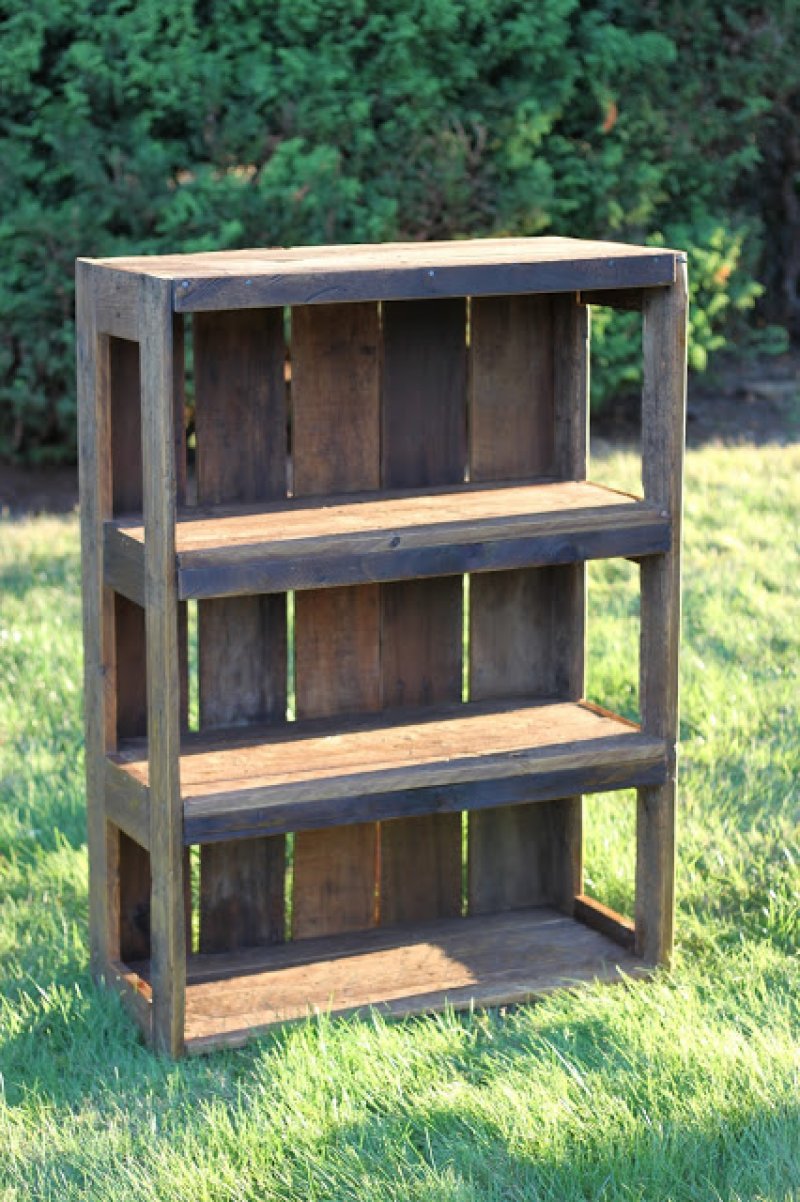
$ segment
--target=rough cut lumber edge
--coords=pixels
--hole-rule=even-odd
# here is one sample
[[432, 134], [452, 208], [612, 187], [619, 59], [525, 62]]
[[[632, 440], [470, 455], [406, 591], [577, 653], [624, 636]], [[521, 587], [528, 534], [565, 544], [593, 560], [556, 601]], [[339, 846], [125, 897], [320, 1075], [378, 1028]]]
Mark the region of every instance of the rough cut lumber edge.
[[686, 403], [687, 282], [685, 259], [678, 260], [675, 285], [646, 296], [644, 311], [644, 369], [642, 422], [643, 482], [645, 499], [659, 504], [672, 520], [671, 551], [641, 564], [641, 614], [640, 701], [643, 732], [665, 739], [669, 778], [665, 785], [638, 789], [636, 891], [636, 950], [648, 964], [669, 964], [673, 945], [675, 825], [679, 684], [682, 485]]
[[156, 1048], [177, 1057], [183, 1052], [184, 1035], [186, 923], [184, 889], [183, 819], [179, 775], [181, 694], [175, 549], [176, 475], [173, 400], [173, 324], [170, 287], [162, 281], [146, 278], [143, 282], [140, 311], [144, 520], [146, 529], [145, 572], [151, 866], [152, 878], [151, 932], [153, 987], [153, 1038]]
[[[181, 539], [196, 522], [178, 523], [178, 589], [180, 599], [223, 597], [401, 579], [485, 571], [622, 556], [635, 559], [669, 549], [670, 525], [657, 509], [639, 500], [632, 506], [594, 506], [550, 513], [533, 512], [522, 515], [396, 525], [380, 531], [311, 534], [270, 543], [266, 533], [258, 534], [258, 514], [253, 515], [249, 541], [227, 542], [221, 532], [215, 544], [181, 550]], [[105, 582], [137, 604], [143, 604], [143, 543], [140, 526], [124, 520], [104, 524]], [[263, 511], [265, 529], [274, 529], [282, 511]], [[331, 499], [331, 505], [341, 505], [342, 498]]]
[[627, 950], [633, 951], [635, 946], [635, 924], [597, 900], [580, 893], [574, 900], [573, 914], [575, 919], [612, 939]]
[[[323, 803], [307, 797], [286, 803], [261, 806], [255, 803], [234, 811], [226, 798], [205, 797], [200, 806], [186, 805], [185, 842], [209, 844], [232, 839], [245, 839], [291, 831], [318, 831], [377, 820], [383, 822], [463, 811], [478, 812], [500, 807], [525, 810], [527, 803], [552, 803], [554, 797], [574, 796], [579, 792], [616, 791], [641, 785], [663, 783], [665, 769], [663, 756], [651, 755], [644, 761], [627, 762], [621, 750], [612, 764], [580, 764], [572, 769], [559, 765], [551, 771], [492, 775], [487, 765], [484, 775], [462, 781], [453, 778], [461, 775], [460, 766], [454, 763], [437, 775], [445, 778], [434, 784], [413, 784], [406, 788], [356, 792], [353, 785], [351, 803], [330, 797]], [[543, 857], [546, 869], [550, 867], [549, 850]], [[530, 871], [532, 861], [529, 855], [525, 860]], [[508, 908], [501, 904], [493, 910]]]
[[131, 779], [130, 774], [124, 772], [113, 760], [105, 758], [105, 797], [107, 818], [143, 848], [150, 850], [150, 813], [149, 790], [147, 786]]
[[112, 892], [109, 887], [109, 854], [112, 850], [107, 830], [105, 807], [105, 753], [113, 734], [107, 728], [109, 677], [107, 668], [113, 657], [113, 594], [103, 584], [102, 537], [103, 520], [112, 517], [110, 425], [108, 398], [107, 339], [103, 339], [106, 363], [102, 376], [95, 317], [94, 274], [89, 264], [78, 259], [76, 266], [77, 330], [77, 368], [84, 657], [84, 676], [89, 892], [90, 960], [94, 979], [101, 979], [110, 960], [116, 957], [114, 916], [111, 912]]
[[307, 272], [281, 273], [279, 269], [268, 274], [247, 276], [247, 259], [242, 260], [241, 272], [231, 275], [179, 278], [172, 281], [176, 312], [249, 308], [279, 305], [308, 305], [365, 301], [413, 300], [574, 292], [584, 290], [652, 287], [670, 283], [674, 277], [674, 252], [658, 250], [647, 256], [609, 256], [581, 260], [579, 250], [572, 259], [533, 262], [508, 262], [485, 265], [395, 266], [347, 271], [315, 269]]
[[139, 298], [141, 286], [141, 277], [135, 274], [98, 266], [94, 270], [94, 282], [98, 333], [138, 342], [139, 336]]
[[120, 998], [124, 1008], [133, 1019], [147, 1043], [153, 1043], [153, 1016], [152, 993], [150, 985], [120, 961], [111, 961], [108, 966], [105, 975], [105, 982]]

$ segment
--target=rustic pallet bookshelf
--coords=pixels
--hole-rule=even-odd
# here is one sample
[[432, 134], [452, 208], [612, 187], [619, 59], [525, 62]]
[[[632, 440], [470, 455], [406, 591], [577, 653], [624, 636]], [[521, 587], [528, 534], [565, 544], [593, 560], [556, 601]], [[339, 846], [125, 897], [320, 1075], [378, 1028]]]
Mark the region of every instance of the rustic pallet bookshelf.
[[[685, 401], [686, 278], [684, 256], [664, 249], [544, 238], [243, 251], [77, 262], [78, 346], [91, 954], [94, 975], [119, 992], [150, 1043], [174, 1055], [242, 1042], [265, 1027], [323, 1009], [339, 1014], [377, 1006], [392, 1014], [521, 1000], [563, 984], [643, 972], [669, 958], [672, 943], [682, 460]], [[642, 496], [625, 495], [588, 478], [589, 306], [595, 303], [642, 310], [643, 321]], [[611, 556], [634, 560], [641, 574], [640, 721], [637, 725], [584, 700], [586, 562]], [[628, 788], [637, 790], [636, 914], [627, 920], [583, 894], [581, 794]], [[194, 471], [189, 485], [186, 410], [187, 345], [191, 345]], [[199, 697], [199, 729], [190, 729], [190, 694]]]

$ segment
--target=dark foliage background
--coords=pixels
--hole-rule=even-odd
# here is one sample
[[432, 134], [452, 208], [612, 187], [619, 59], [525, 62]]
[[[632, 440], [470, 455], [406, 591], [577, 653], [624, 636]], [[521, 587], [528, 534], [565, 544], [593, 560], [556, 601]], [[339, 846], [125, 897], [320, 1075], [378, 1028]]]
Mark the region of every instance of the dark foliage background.
[[[550, 233], [657, 242], [689, 249], [693, 295], [691, 365], [698, 371], [725, 342], [768, 350], [800, 319], [800, 9], [795, 0], [651, 0], [633, 5], [616, 0], [393, 0], [105, 0], [1, 0], [0, 28], [0, 452], [36, 461], [74, 456], [73, 259], [90, 256], [257, 245]], [[597, 402], [636, 382], [637, 358], [624, 317], [611, 324], [602, 310], [596, 325]]]

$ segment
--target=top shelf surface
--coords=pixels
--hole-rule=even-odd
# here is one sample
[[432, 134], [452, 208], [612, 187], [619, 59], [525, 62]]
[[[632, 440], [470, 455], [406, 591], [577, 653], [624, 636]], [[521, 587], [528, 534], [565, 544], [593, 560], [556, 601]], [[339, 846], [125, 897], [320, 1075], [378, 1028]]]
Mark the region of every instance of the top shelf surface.
[[175, 311], [195, 311], [300, 304], [590, 290], [665, 286], [674, 283], [676, 263], [682, 252], [667, 249], [554, 237], [323, 246], [238, 250], [169, 256], [151, 256], [88, 260], [103, 271], [154, 277], [171, 282]]

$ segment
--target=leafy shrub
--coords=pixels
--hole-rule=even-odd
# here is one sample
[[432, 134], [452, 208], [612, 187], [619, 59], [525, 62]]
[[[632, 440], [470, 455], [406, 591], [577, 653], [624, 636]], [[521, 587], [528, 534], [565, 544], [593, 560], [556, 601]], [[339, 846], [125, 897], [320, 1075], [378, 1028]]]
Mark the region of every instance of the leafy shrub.
[[[617, 1], [543, 0], [532, 6], [513, 0], [281, 0], [254, 5], [243, 0], [6, 0], [0, 20], [0, 254], [0, 451], [42, 460], [74, 454], [73, 261], [75, 257], [265, 245], [547, 232], [640, 241], [657, 229], [671, 245], [687, 245], [700, 278], [694, 288], [692, 360], [696, 368], [730, 334], [729, 318], [754, 300], [759, 248], [769, 233], [754, 183], [777, 104], [788, 105], [799, 70], [771, 32], [780, 20], [781, 0], [760, 7], [701, 0], [687, 17], [683, 3], [623, 5]], [[602, 356], [601, 394], [610, 395], [633, 371], [630, 353], [610, 331]], [[768, 94], [756, 87], [756, 75], [779, 61], [786, 78]], [[725, 82], [725, 56], [738, 37], [737, 82], [736, 91]], [[768, 32], [753, 33], [750, 12], [762, 14]]]

